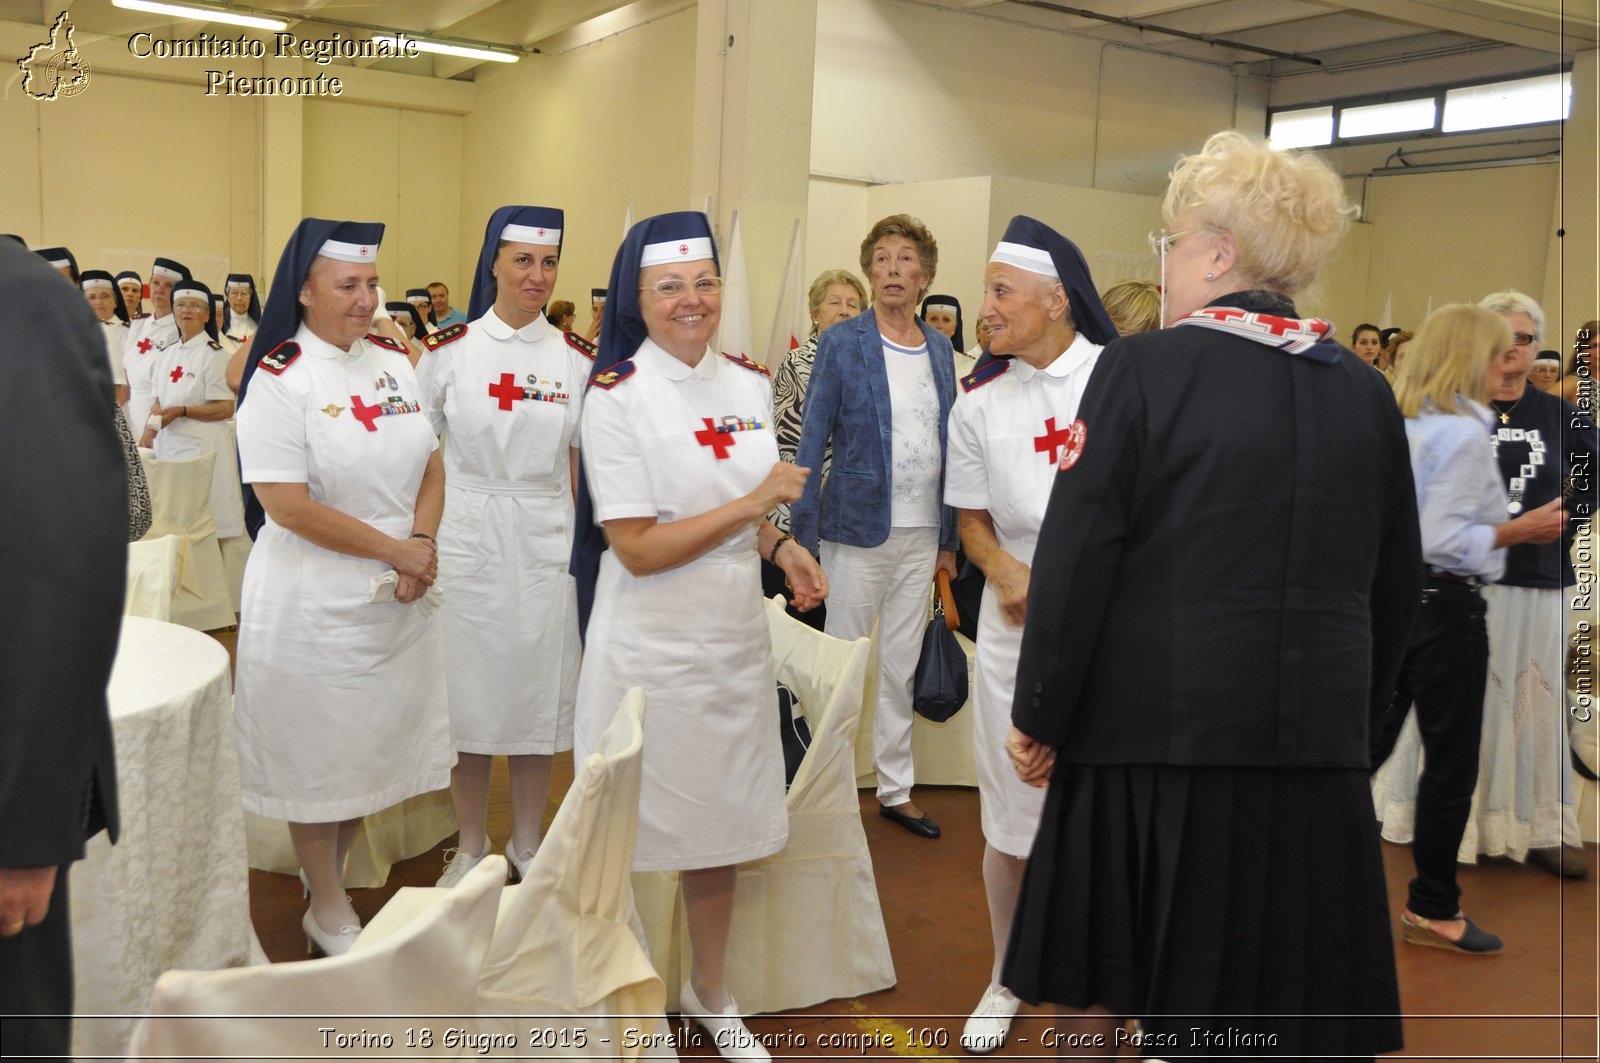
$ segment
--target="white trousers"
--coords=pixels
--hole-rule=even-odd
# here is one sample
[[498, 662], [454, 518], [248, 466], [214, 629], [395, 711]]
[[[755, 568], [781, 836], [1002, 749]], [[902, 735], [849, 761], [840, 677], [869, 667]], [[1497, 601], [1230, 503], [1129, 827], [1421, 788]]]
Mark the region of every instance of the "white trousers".
[[871, 635], [875, 622], [878, 626], [878, 690], [874, 724], [874, 757], [878, 800], [889, 808], [909, 802], [914, 779], [911, 745], [912, 719], [912, 683], [929, 612], [930, 590], [937, 560], [938, 529], [930, 527], [891, 528], [887, 541], [870, 549], [822, 541], [821, 562], [829, 583], [825, 633], [848, 641]]

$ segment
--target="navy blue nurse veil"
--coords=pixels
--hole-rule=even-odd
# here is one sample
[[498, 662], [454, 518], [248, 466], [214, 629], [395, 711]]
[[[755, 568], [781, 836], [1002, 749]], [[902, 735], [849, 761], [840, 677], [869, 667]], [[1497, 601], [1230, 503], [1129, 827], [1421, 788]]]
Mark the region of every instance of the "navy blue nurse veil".
[[70, 278], [75, 285], [81, 282], [81, 276], [75, 255], [65, 246], [35, 249], [34, 253], [42, 258], [54, 268], [68, 267], [70, 271]]
[[[1047, 253], [1066, 291], [1075, 330], [1095, 344], [1106, 345], [1120, 337], [1096, 290], [1086, 261], [1076, 244], [1049, 226], [1031, 217], [1019, 215], [1013, 217], [1001, 239], [1001, 244], [1010, 243]], [[975, 368], [980, 368], [1001, 357], [986, 350]]]
[[113, 295], [113, 307], [115, 316], [124, 324], [129, 323], [129, 317], [119, 289], [113, 276], [109, 271], [94, 269], [81, 271], [80, 286], [85, 292], [97, 287], [107, 287]]
[[[237, 286], [248, 286], [250, 298], [247, 314], [258, 326], [263, 316], [257, 288], [253, 275], [245, 273], [230, 273], [225, 277], [224, 292]], [[225, 301], [224, 320], [223, 331], [231, 334], [235, 315], [230, 304]]]
[[[250, 383], [260, 359], [294, 335], [299, 328], [303, 315], [299, 293], [313, 262], [329, 239], [374, 249], [380, 244], [384, 231], [384, 224], [304, 218], [290, 236], [280, 257], [266, 303], [253, 338], [237, 394], [238, 405], [242, 407]], [[253, 541], [264, 523], [265, 513], [250, 484], [242, 484], [247, 532]]]
[[[648, 335], [640, 310], [638, 284], [641, 258], [646, 245], [700, 238], [711, 240], [713, 262], [720, 274], [720, 262], [710, 224], [705, 214], [694, 210], [657, 215], [640, 221], [629, 230], [614, 260], [602, 318], [598, 353], [589, 380], [632, 357]], [[580, 637], [584, 637], [593, 604], [600, 558], [607, 548], [603, 531], [594, 520], [593, 505], [583, 468], [580, 461], [574, 536], [570, 571], [577, 583]]]
[[508, 205], [497, 209], [488, 221], [475, 272], [468, 312], [468, 321], [475, 321], [493, 306], [498, 292], [491, 268], [501, 240], [540, 245], [555, 245], [559, 259], [563, 239], [564, 213], [560, 208]]
[[192, 299], [203, 299], [207, 309], [204, 325], [204, 330], [213, 343], [219, 342], [214, 313], [214, 297], [208, 286], [200, 282], [191, 279], [176, 282], [171, 294], [171, 299], [174, 304], [181, 297], [185, 296]]
[[928, 310], [932, 307], [944, 306], [953, 308], [956, 318], [955, 330], [952, 342], [956, 350], [964, 352], [964, 319], [960, 302], [955, 296], [944, 294], [931, 294], [925, 297], [920, 307], [918, 317], [925, 322]]

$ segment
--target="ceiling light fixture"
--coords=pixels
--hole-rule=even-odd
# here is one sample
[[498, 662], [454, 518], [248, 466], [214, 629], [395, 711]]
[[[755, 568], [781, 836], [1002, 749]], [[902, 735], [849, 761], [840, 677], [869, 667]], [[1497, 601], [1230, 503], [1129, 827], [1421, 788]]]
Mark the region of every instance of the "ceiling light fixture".
[[[520, 55], [511, 52], [419, 39], [408, 34], [403, 39], [405, 43], [412, 44], [420, 51], [470, 59], [507, 63], [514, 63], [520, 60]], [[372, 39], [376, 42], [388, 44], [397, 48], [402, 47], [402, 38], [391, 35], [375, 35]]]
[[231, 10], [194, 6], [186, 4], [159, 2], [155, 0], [112, 0], [113, 6], [124, 9], [214, 23], [234, 25], [269, 31], [281, 31], [289, 25], [285, 20]]

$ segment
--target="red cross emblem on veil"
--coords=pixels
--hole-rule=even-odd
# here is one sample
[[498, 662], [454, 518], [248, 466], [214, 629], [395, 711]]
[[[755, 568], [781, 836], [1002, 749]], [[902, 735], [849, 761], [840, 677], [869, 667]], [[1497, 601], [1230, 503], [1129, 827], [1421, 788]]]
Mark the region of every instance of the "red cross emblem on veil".
[[680, 244], [679, 250], [680, 254], [687, 254], [689, 249], [688, 250], [687, 244]]
[[541, 236], [545, 235], [546, 231], [544, 228], [539, 228], [536, 233]]
[[368, 252], [368, 248], [364, 246], [359, 249], [359, 254], [366, 255]]

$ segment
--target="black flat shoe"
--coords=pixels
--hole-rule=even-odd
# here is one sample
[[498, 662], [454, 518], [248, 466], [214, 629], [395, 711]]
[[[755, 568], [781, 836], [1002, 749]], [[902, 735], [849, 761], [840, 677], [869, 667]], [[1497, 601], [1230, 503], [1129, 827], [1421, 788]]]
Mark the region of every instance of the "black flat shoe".
[[1466, 929], [1460, 939], [1453, 941], [1432, 929], [1430, 920], [1404, 912], [1401, 917], [1402, 939], [1408, 943], [1474, 955], [1496, 954], [1503, 950], [1503, 942], [1499, 937], [1480, 928], [1463, 914], [1457, 916], [1465, 922]]
[[880, 805], [878, 814], [902, 827], [912, 834], [929, 839], [937, 839], [941, 837], [940, 827], [926, 813], [919, 818], [915, 818], [898, 811], [899, 806], [892, 807]]

